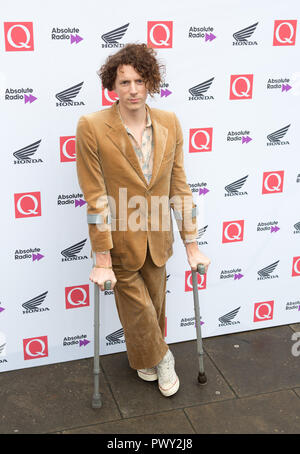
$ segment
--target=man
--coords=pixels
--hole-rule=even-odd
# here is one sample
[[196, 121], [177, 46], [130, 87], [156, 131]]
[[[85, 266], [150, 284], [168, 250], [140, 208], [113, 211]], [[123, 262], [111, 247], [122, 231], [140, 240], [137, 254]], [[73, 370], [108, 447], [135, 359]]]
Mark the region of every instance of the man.
[[114, 90], [119, 99], [109, 108], [80, 117], [77, 129], [76, 144], [78, 181], [87, 202], [87, 214], [90, 240], [96, 263], [91, 272], [90, 279], [104, 290], [104, 281], [111, 281], [119, 317], [124, 330], [129, 363], [132, 368], [136, 369], [139, 377], [148, 381], [158, 380], [159, 389], [164, 396], [174, 395], [179, 387], [179, 380], [174, 368], [175, 360], [164, 339], [165, 323], [166, 263], [173, 252], [172, 244], [174, 240], [170, 206], [173, 210], [186, 249], [188, 262], [192, 269], [196, 269], [198, 263], [204, 263], [206, 271], [211, 261], [199, 251], [196, 239], [197, 235], [196, 209], [183, 167], [182, 132], [177, 118], [174, 113], [151, 108], [146, 103], [147, 96], [160, 91], [161, 69], [155, 57], [155, 51], [144, 44], [128, 44], [117, 53], [109, 57], [98, 73], [102, 81], [103, 89]]

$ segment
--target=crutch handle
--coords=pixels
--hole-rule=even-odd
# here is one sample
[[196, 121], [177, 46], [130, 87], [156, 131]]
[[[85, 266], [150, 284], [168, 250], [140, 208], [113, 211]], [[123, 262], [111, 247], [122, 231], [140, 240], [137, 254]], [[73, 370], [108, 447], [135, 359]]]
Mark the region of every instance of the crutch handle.
[[197, 266], [197, 270], [199, 274], [205, 274], [205, 267], [204, 265], [199, 263]]
[[107, 280], [109, 281], [105, 281], [104, 284], [104, 290], [110, 290], [111, 288], [111, 282], [112, 284], [111, 280]]

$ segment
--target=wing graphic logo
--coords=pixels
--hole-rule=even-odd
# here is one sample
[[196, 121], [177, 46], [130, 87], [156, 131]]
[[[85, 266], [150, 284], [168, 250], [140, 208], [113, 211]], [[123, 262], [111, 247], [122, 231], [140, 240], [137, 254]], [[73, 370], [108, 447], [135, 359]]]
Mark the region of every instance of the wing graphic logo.
[[256, 23], [241, 30], [240, 30], [232, 35], [236, 41], [236, 42], [243, 43], [247, 43], [248, 38], [250, 38], [256, 29], [258, 22]]
[[236, 316], [240, 309], [240, 307], [239, 307], [222, 316], [218, 319], [220, 322], [222, 324], [218, 326], [230, 324], [236, 324], [241, 322], [235, 321], [237, 322], [232, 322], [232, 321]]
[[193, 87], [188, 90], [192, 97], [196, 97], [202, 99], [206, 99], [206, 97], [204, 97], [204, 95], [208, 90], [211, 86], [214, 79], [214, 77], [197, 85]]
[[78, 84], [71, 87], [60, 92], [55, 95], [56, 99], [61, 103], [67, 103], [73, 105], [81, 105], [84, 103], [74, 103], [73, 99], [78, 95], [82, 87], [84, 82], [82, 82]]
[[288, 125], [268, 135], [267, 138], [269, 141], [270, 142], [275, 144], [276, 143], [280, 143], [282, 138], [284, 137], [288, 130], [291, 125], [291, 124]]
[[120, 27], [102, 35], [101, 38], [106, 44], [118, 44], [118, 40], [119, 41], [122, 39], [126, 32], [129, 26], [129, 23], [126, 24]]
[[228, 194], [239, 194], [239, 191], [245, 183], [248, 177], [248, 175], [244, 177], [231, 183], [230, 184], [225, 186], [225, 190], [226, 190]]
[[81, 251], [87, 240], [88, 239], [85, 239], [61, 251], [61, 254], [66, 258], [75, 258], [80, 251]]

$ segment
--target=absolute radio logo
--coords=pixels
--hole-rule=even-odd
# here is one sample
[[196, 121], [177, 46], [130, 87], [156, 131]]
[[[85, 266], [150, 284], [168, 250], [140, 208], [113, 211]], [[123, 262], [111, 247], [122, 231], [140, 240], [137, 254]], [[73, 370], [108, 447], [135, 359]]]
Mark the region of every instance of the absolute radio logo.
[[70, 194], [60, 194], [58, 195], [57, 204], [59, 206], [72, 205], [76, 208], [81, 207], [86, 204], [86, 202], [83, 198], [83, 194], [81, 193], [72, 193]]
[[259, 302], [254, 304], [254, 316], [253, 321], [256, 322], [266, 321], [271, 320], [273, 319], [274, 305], [274, 300], [270, 300], [272, 301]]
[[252, 45], [257, 45], [257, 41], [249, 40], [252, 36], [255, 31], [258, 24], [258, 22], [238, 31], [233, 34], [233, 37], [235, 41], [231, 44], [234, 46], [245, 46], [249, 45], [254, 46]]
[[236, 268], [234, 269], [226, 270], [221, 270], [220, 277], [221, 280], [228, 279], [239, 280], [244, 277], [244, 274], [242, 274], [242, 269], [240, 268]]
[[13, 155], [16, 159], [14, 160], [14, 164], [34, 164], [43, 162], [44, 161], [40, 158], [34, 158], [35, 154], [39, 147], [41, 142], [41, 139], [24, 147], [14, 152], [13, 151]]
[[86, 285], [80, 285], [68, 287], [65, 288], [65, 305], [66, 309], [72, 309], [77, 308], [86, 307], [90, 306], [89, 295], [89, 286], [88, 284]]
[[286, 304], [286, 311], [295, 310], [299, 312], [300, 310], [300, 300], [295, 300], [297, 301], [288, 301]]
[[197, 85], [193, 87], [188, 90], [191, 96], [187, 99], [191, 101], [198, 100], [203, 100], [207, 101], [215, 99], [212, 95], [208, 95], [206, 94], [210, 88], [214, 79], [214, 77], [212, 77], [212, 78], [200, 83]]
[[280, 171], [263, 172], [262, 194], [270, 194], [283, 192], [284, 171]]
[[79, 254], [83, 248], [87, 240], [88, 239], [85, 239], [61, 251], [61, 255], [65, 258], [60, 259], [63, 262], [75, 261], [87, 259], [89, 258], [85, 255], [79, 255]]
[[292, 89], [292, 86], [290, 84], [290, 78], [284, 77], [280, 78], [269, 78], [267, 84], [267, 90], [272, 90], [276, 89], [281, 91], [281, 93], [286, 92], [287, 92]]
[[34, 51], [34, 47], [33, 22], [4, 22], [5, 49], [7, 52], [16, 51]]
[[252, 139], [252, 137], [250, 137], [250, 133], [251, 135], [253, 134], [249, 131], [251, 130], [244, 130], [236, 131], [232, 130], [227, 133], [227, 142], [241, 142], [242, 144], [246, 144], [250, 142]]
[[231, 75], [230, 80], [230, 92], [229, 99], [233, 100], [252, 99], [253, 87], [253, 74], [246, 74], [244, 75]]
[[63, 41], [69, 41], [70, 44], [77, 44], [83, 40], [82, 36], [80, 36], [79, 37], [80, 29], [75, 27], [71, 27], [63, 28], [53, 27], [51, 31], [51, 40], [62, 42]]
[[267, 146], [268, 146], [289, 145], [289, 141], [285, 140], [280, 140], [284, 138], [288, 131], [291, 125], [291, 124], [288, 125], [283, 127], [278, 130], [274, 131], [267, 135], [267, 138], [269, 142], [267, 142]]
[[124, 25], [110, 31], [102, 35], [101, 38], [104, 42], [105, 44], [102, 43], [102, 48], [120, 48], [124, 47], [124, 44], [118, 42], [123, 38], [123, 37], [127, 31], [128, 28], [130, 24], [128, 23]]
[[28, 259], [32, 261], [32, 262], [41, 260], [44, 256], [45, 255], [41, 254], [41, 249], [37, 247], [32, 247], [34, 248], [20, 249], [15, 250], [14, 257], [15, 260], [26, 260]]
[[201, 39], [206, 41], [204, 42], [212, 42], [215, 38], [216, 40], [216, 36], [214, 33], [214, 27], [210, 26], [190, 26], [189, 29], [188, 34], [188, 38], [195, 39]]
[[297, 20], [275, 20], [274, 23], [273, 46], [295, 46], [296, 36], [297, 24]]
[[[185, 292], [192, 291], [193, 291], [192, 275], [192, 271], [190, 269], [189, 271], [185, 271]], [[198, 290], [202, 290], [206, 289], [206, 273], [202, 275], [201, 275], [198, 273], [196, 273], [197, 277], [197, 286]]]
[[38, 99], [32, 94], [34, 89], [30, 88], [6, 88], [5, 91], [5, 95], [4, 99], [7, 101], [13, 101], [11, 102], [20, 101], [24, 101], [25, 104], [31, 104]]
[[279, 262], [279, 260], [277, 260], [277, 261], [273, 263], [268, 265], [262, 269], [260, 269], [257, 273], [258, 275], [257, 280], [263, 280], [270, 279], [279, 278], [278, 274], [272, 274], [275, 270], [276, 269]]
[[200, 152], [211, 152], [212, 150], [212, 144], [213, 128], [209, 127], [211, 128], [194, 128], [189, 130], [189, 153]]
[[58, 101], [56, 104], [57, 107], [63, 107], [70, 106], [75, 107], [85, 105], [85, 103], [81, 101], [74, 101], [73, 99], [77, 97], [82, 87], [84, 82], [81, 82], [77, 84], [58, 93], [55, 96]]
[[84, 347], [90, 343], [90, 340], [87, 339], [87, 335], [85, 334], [78, 334], [80, 335], [70, 336], [65, 336], [63, 339], [63, 347], [68, 347], [73, 346]]
[[225, 186], [225, 191], [227, 192], [223, 195], [226, 197], [237, 196], [242, 196], [247, 195], [249, 194], [245, 191], [239, 191], [244, 185], [248, 177], [248, 175], [247, 175]]
[[149, 21], [147, 24], [147, 46], [153, 48], [157, 48], [161, 49], [168, 48], [172, 48], [173, 38], [173, 21]]
[[49, 307], [40, 306], [44, 303], [44, 302], [48, 293], [48, 291], [47, 291], [43, 293], [39, 295], [38, 295], [22, 304], [23, 309], [23, 314], [27, 314], [41, 312], [50, 311]]
[[280, 229], [280, 227], [278, 225], [278, 221], [268, 221], [266, 222], [259, 222], [257, 225], [257, 232], [266, 231], [270, 232], [271, 233], [275, 233], [279, 231]]
[[76, 140], [76, 136], [61, 136], [60, 139], [60, 162], [75, 162], [76, 160], [76, 146], [75, 148]]
[[207, 187], [207, 183], [205, 182], [198, 182], [194, 183], [188, 183], [192, 192], [192, 193], [196, 193], [199, 195], [206, 195], [209, 191], [209, 189]]
[[227, 221], [223, 222], [222, 241], [222, 243], [227, 243], [238, 242], [243, 241], [244, 237], [244, 220], [238, 220], [234, 221]]
[[39, 336], [41, 337], [28, 338], [23, 340], [23, 344], [24, 360], [40, 359], [41, 358], [48, 357], [48, 337], [46, 336]]
[[36, 217], [41, 216], [41, 192], [29, 192], [27, 193], [20, 193], [14, 194], [15, 212], [15, 217], [17, 218]]

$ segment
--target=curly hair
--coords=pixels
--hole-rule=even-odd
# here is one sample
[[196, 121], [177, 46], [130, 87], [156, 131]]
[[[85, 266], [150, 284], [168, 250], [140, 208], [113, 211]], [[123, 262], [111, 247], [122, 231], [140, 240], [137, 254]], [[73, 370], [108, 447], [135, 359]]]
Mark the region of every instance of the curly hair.
[[111, 92], [113, 89], [117, 74], [117, 70], [120, 65], [131, 65], [142, 78], [151, 97], [155, 93], [160, 93], [160, 85], [162, 78], [162, 74], [165, 66], [159, 63], [156, 58], [156, 53], [153, 48], [149, 48], [143, 43], [141, 44], [128, 44], [116, 53], [108, 57], [105, 62], [97, 72], [102, 82], [103, 88], [107, 88]]

